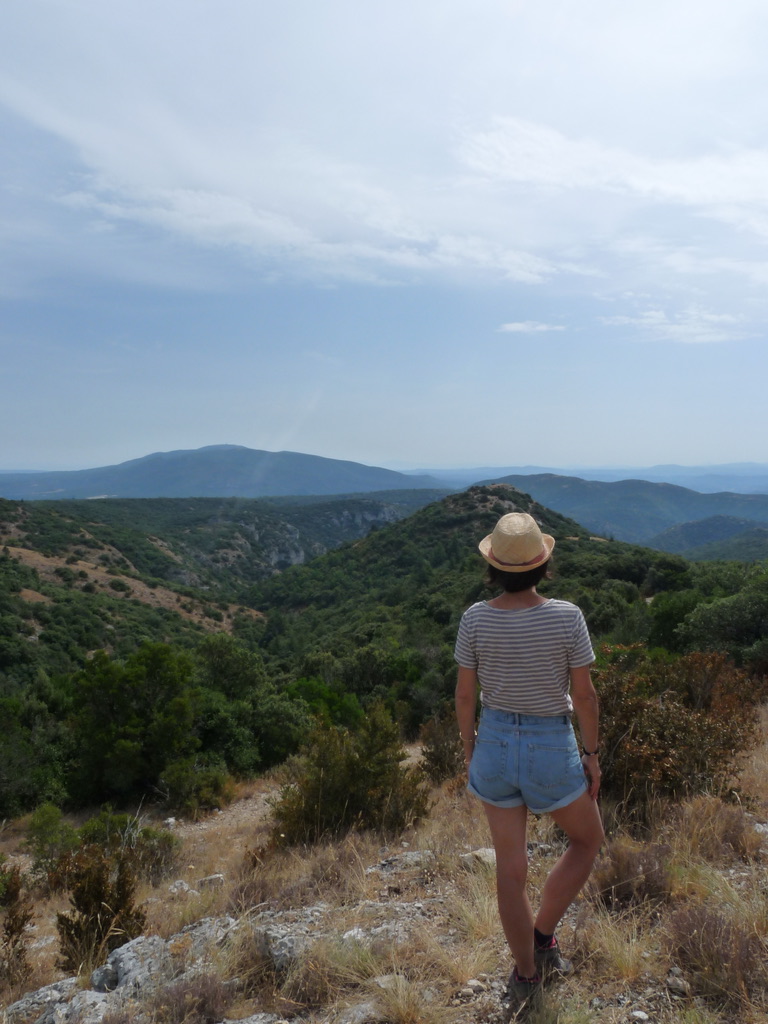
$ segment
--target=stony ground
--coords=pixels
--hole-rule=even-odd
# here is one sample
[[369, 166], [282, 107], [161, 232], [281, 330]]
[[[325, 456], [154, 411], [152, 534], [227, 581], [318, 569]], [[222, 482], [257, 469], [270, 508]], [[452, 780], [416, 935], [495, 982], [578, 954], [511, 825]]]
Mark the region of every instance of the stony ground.
[[[165, 820], [182, 844], [175, 874], [153, 889], [147, 885], [138, 893], [148, 914], [146, 947], [172, 968], [165, 984], [204, 971], [228, 981], [243, 971], [232, 967], [245, 936], [278, 976], [293, 976], [294, 989], [264, 984], [259, 991], [240, 990], [221, 1016], [207, 1018], [207, 1024], [238, 1020], [264, 1024], [290, 1019], [299, 1024], [438, 1024], [501, 1024], [511, 1017], [502, 997], [510, 966], [497, 918], [492, 873], [485, 864], [489, 838], [480, 808], [460, 787], [443, 787], [430, 819], [388, 847], [364, 837], [314, 851], [295, 851], [244, 874], [246, 851], [260, 851], [268, 837], [269, 801], [277, 791], [274, 781], [261, 780], [241, 788], [236, 802], [200, 821]], [[755, 998], [729, 1007], [704, 999], [698, 983], [675, 965], [663, 938], [663, 922], [618, 915], [610, 920], [594, 901], [583, 897], [570, 911], [559, 932], [564, 952], [574, 959], [574, 974], [551, 984], [531, 1024], [767, 1024], [768, 1015]], [[56, 947], [55, 913], [67, 907], [61, 897], [39, 903], [30, 936], [35, 971], [26, 991], [63, 984], [63, 995], [44, 1009], [33, 1000], [0, 1017], [0, 1024], [97, 1024], [114, 998], [94, 990], [90, 975], [74, 984], [55, 970]], [[753, 859], [699, 870], [698, 884], [717, 888], [722, 898], [733, 902], [763, 888], [764, 858], [758, 838]], [[560, 838], [546, 821], [531, 824], [530, 880], [533, 896], [560, 851]], [[147, 991], [138, 986], [132, 995], [116, 990], [128, 1015], [109, 1023], [202, 1024], [202, 1017], [148, 1017]], [[0, 852], [27, 866], [22, 846], [23, 821], [0, 830]], [[353, 983], [344, 972], [357, 972]]]

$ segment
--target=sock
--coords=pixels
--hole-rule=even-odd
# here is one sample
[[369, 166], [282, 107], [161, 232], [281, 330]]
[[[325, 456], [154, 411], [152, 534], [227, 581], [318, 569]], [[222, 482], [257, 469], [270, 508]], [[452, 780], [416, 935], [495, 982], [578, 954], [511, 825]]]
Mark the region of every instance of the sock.
[[534, 928], [534, 938], [535, 946], [540, 949], [546, 949], [551, 947], [554, 943], [554, 934], [546, 935], [540, 932], [538, 929]]
[[516, 967], [515, 966], [514, 973], [514, 979], [519, 982], [528, 983], [534, 984], [540, 982], [540, 976], [538, 972], [532, 976], [528, 977], [524, 977], [520, 975]]

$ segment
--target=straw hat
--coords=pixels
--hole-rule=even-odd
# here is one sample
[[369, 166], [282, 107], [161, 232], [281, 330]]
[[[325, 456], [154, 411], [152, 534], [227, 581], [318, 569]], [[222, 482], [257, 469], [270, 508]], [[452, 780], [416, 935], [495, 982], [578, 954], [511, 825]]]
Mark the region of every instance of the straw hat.
[[542, 533], [534, 518], [526, 513], [513, 512], [502, 517], [497, 523], [493, 531], [480, 542], [479, 549], [484, 559], [491, 565], [504, 572], [524, 572], [535, 568], [549, 559], [555, 544], [554, 537]]

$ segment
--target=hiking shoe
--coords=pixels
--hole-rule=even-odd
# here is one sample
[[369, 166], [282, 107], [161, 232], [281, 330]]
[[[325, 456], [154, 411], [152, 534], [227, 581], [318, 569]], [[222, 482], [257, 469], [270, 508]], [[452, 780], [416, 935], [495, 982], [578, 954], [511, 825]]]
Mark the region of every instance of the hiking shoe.
[[516, 966], [509, 979], [504, 998], [509, 1001], [510, 1020], [520, 1021], [524, 1020], [530, 1010], [534, 1008], [540, 996], [542, 987], [540, 974], [536, 975], [532, 978], [520, 978]]
[[534, 952], [534, 960], [537, 968], [541, 974], [550, 974], [554, 973], [562, 975], [570, 974], [573, 970], [571, 961], [562, 957], [556, 937], [553, 936], [551, 943], [548, 947], [535, 947]]

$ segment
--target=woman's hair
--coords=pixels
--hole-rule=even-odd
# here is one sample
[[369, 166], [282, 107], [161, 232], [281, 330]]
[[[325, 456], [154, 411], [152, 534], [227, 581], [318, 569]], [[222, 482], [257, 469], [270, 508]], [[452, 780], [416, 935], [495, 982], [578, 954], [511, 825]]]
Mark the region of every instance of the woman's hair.
[[551, 574], [552, 560], [551, 558], [545, 562], [525, 572], [505, 572], [492, 565], [488, 564], [484, 582], [491, 587], [500, 587], [507, 592], [520, 592], [535, 586], [543, 579]]

